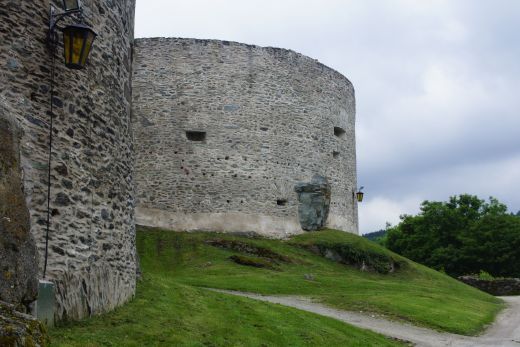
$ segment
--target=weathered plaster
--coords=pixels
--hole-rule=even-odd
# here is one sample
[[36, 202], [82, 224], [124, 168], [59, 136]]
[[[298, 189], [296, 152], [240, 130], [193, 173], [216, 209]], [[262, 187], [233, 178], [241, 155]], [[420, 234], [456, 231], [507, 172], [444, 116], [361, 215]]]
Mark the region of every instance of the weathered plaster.
[[151, 209], [136, 207], [136, 221], [139, 225], [164, 228], [172, 230], [193, 231], [230, 232], [253, 232], [263, 236], [279, 238], [301, 233], [301, 228], [297, 217], [276, 217], [267, 215], [240, 213], [236, 212], [222, 213], [188, 213], [190, 214], [171, 212], [158, 209]]

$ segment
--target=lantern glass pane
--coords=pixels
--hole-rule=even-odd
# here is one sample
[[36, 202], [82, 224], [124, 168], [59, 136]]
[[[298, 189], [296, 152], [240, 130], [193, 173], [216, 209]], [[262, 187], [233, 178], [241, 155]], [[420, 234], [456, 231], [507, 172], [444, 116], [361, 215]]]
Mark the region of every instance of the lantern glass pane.
[[70, 34], [69, 32], [65, 32], [63, 36], [64, 40], [64, 56], [66, 64], [70, 63], [70, 52], [71, 54], [70, 45]]
[[81, 58], [81, 56], [83, 45], [85, 41], [84, 33], [81, 31], [73, 31], [72, 34], [72, 41], [71, 64], [78, 65], [79, 65]]
[[362, 202], [364, 193], [360, 192], [357, 193], [357, 198], [358, 202]]
[[80, 7], [79, 0], [63, 0], [63, 6], [65, 11], [78, 10]]
[[86, 41], [85, 42], [85, 46], [83, 51], [83, 55], [81, 58], [81, 65], [84, 66], [89, 55], [95, 36], [92, 32], [89, 32], [87, 35]]
[[86, 63], [94, 41], [97, 35], [91, 28], [81, 24], [76, 24], [65, 27], [63, 30], [64, 44], [64, 56], [67, 67], [74, 69], [82, 69]]

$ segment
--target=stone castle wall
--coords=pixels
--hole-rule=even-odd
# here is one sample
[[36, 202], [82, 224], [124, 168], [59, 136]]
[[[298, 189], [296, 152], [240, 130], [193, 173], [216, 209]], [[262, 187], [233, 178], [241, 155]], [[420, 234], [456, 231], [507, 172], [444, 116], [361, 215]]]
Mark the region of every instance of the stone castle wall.
[[[54, 149], [52, 153], [51, 204], [52, 214], [47, 278], [55, 282], [57, 293], [56, 319], [76, 319], [108, 310], [128, 300], [134, 294], [136, 261], [135, 246], [132, 130], [130, 126], [131, 104], [131, 66], [135, 0], [101, 1], [83, 0], [86, 22], [98, 32], [88, 67], [81, 71], [67, 69], [62, 62], [62, 50], [60, 42], [56, 62]], [[38, 275], [41, 276], [44, 258], [45, 241], [50, 82], [51, 56], [46, 46], [49, 0], [0, 1], [0, 110], [7, 110], [21, 132], [19, 156], [23, 175], [23, 190], [30, 217], [30, 228], [37, 250]], [[0, 282], [5, 280], [1, 277], [9, 272], [0, 271]], [[52, 1], [59, 9], [62, 1]]]
[[488, 280], [481, 279], [477, 276], [466, 275], [458, 277], [459, 280], [482, 291], [483, 291], [495, 296], [515, 296], [520, 295], [520, 278], [499, 278]]
[[[353, 85], [342, 75], [312, 59], [289, 50], [260, 47], [224, 41], [184, 39], [137, 39], [134, 58], [133, 35], [135, 0], [105, 1], [82, 0], [86, 22], [99, 33], [85, 71], [69, 70], [63, 65], [61, 42], [56, 57], [56, 71], [53, 103], [55, 116], [51, 174], [51, 218], [47, 278], [56, 284], [56, 319], [77, 319], [107, 311], [129, 300], [135, 292], [136, 270], [134, 190], [138, 189], [137, 221], [142, 224], [167, 227], [177, 230], [250, 231], [277, 237], [303, 232], [298, 217], [298, 204], [295, 186], [318, 175], [327, 177], [332, 189], [327, 226], [357, 233], [356, 177], [354, 132], [355, 104]], [[42, 277], [45, 250], [50, 94], [51, 56], [46, 44], [49, 0], [0, 2], [0, 166], [0, 298], [21, 307], [34, 300], [36, 281]], [[61, 1], [51, 0], [59, 9]]]
[[296, 183], [309, 181], [316, 174], [327, 177], [332, 189], [328, 227], [357, 233], [357, 205], [353, 194], [356, 188], [355, 126], [355, 102], [353, 86], [345, 77], [315, 60], [289, 50], [212, 40], [154, 38], [136, 40], [133, 79], [133, 126], [136, 138], [137, 223], [146, 225], [166, 227], [176, 230], [249, 231], [277, 237], [303, 232], [298, 219], [298, 202], [294, 188]]

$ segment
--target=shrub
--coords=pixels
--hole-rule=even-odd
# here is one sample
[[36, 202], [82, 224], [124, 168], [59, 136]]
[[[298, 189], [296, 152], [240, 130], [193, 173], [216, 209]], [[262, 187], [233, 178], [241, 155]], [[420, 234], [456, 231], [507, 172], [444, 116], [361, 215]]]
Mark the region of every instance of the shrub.
[[436, 202], [424, 201], [421, 206], [421, 212], [415, 216], [402, 215], [400, 224], [389, 229], [386, 245], [389, 249], [413, 260], [438, 270], [443, 269], [451, 276], [457, 276], [478, 273], [482, 270], [494, 276], [515, 277], [520, 277], [520, 218], [507, 213], [507, 207], [491, 197], [488, 203], [475, 196], [468, 195], [452, 196], [448, 202]]

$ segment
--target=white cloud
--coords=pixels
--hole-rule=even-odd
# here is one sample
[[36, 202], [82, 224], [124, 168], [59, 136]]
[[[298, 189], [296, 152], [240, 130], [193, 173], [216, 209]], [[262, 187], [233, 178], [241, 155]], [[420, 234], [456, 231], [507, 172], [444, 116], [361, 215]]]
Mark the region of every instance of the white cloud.
[[[520, 179], [520, 154], [509, 157], [493, 159], [489, 161], [450, 166], [415, 177], [404, 176], [399, 185], [391, 181], [386, 183], [395, 188], [381, 196], [382, 188], [375, 192], [378, 196], [371, 197], [368, 191], [366, 202], [359, 204], [359, 210], [360, 232], [365, 233], [375, 231], [383, 228], [388, 221], [393, 225], [399, 223], [399, 216], [403, 214], [418, 214], [421, 202], [425, 200], [436, 201], [447, 201], [451, 195], [468, 194], [476, 195], [483, 199], [487, 199], [492, 196], [509, 206], [511, 212], [516, 212], [520, 210], [520, 202], [517, 197], [520, 191], [517, 187]], [[401, 196], [411, 191], [416, 195]]]
[[407, 197], [395, 196], [394, 198], [376, 197], [368, 199], [359, 205], [359, 211], [360, 233], [366, 233], [376, 231], [384, 228], [386, 223], [388, 222], [394, 225], [398, 224], [400, 220], [399, 217], [403, 214], [414, 214], [418, 212], [422, 199], [415, 197]]

